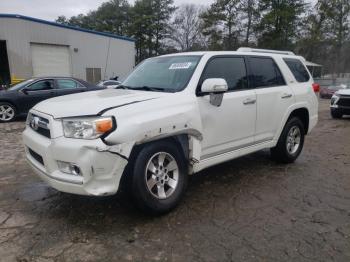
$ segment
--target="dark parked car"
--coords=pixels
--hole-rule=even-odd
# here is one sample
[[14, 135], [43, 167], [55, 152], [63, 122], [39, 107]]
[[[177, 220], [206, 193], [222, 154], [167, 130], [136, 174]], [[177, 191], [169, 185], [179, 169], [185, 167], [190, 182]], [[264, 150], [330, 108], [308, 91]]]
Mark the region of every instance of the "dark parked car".
[[8, 122], [13, 120], [17, 116], [26, 115], [31, 108], [38, 103], [46, 99], [58, 96], [82, 92], [105, 89], [105, 87], [99, 87], [79, 79], [66, 77], [45, 77], [43, 78], [33, 78], [22, 82], [14, 86], [7, 90], [0, 91], [0, 122]]

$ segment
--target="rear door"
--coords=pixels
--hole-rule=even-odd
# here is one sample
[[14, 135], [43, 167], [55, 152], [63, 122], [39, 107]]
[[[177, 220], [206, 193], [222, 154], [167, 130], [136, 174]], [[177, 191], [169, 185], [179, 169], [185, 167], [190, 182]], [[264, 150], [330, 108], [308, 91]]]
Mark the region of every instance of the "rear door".
[[255, 136], [255, 142], [256, 144], [272, 140], [274, 137], [281, 124], [285, 114], [290, 106], [294, 104], [294, 95], [291, 89], [287, 84], [278, 66], [272, 57], [258, 56], [252, 56], [248, 58], [250, 71], [257, 96], [257, 118]]
[[83, 92], [87, 90], [87, 88], [77, 81], [76, 81], [72, 79], [64, 78], [62, 79], [55, 79], [56, 93], [57, 96], [59, 96], [71, 94], [76, 93]]

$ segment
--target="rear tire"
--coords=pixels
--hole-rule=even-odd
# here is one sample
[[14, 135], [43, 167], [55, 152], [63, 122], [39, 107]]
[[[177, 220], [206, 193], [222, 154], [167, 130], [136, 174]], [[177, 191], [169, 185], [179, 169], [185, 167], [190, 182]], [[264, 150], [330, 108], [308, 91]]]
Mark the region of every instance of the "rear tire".
[[337, 119], [343, 118], [342, 117], [343, 115], [341, 111], [337, 110], [331, 110], [331, 114], [332, 118]]
[[186, 160], [178, 146], [170, 140], [163, 140], [144, 145], [137, 153], [132, 164], [131, 193], [138, 207], [144, 211], [156, 215], [163, 214], [169, 212], [177, 206], [184, 195], [187, 184], [188, 177]]
[[301, 152], [303, 147], [305, 135], [305, 128], [301, 120], [297, 117], [293, 117], [288, 120], [285, 126], [278, 141], [277, 146], [271, 149], [271, 155], [274, 160], [281, 163], [293, 163], [297, 159]]
[[14, 120], [16, 116], [16, 111], [15, 107], [11, 104], [6, 102], [0, 102], [0, 123], [10, 122]]

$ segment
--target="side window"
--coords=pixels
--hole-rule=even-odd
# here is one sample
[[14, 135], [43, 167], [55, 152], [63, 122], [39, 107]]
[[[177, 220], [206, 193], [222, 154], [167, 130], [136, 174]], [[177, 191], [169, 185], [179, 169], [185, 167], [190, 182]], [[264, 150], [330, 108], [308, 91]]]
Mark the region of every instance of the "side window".
[[298, 59], [284, 58], [284, 60], [287, 65], [291, 71], [298, 82], [307, 82], [310, 80], [310, 76], [302, 62], [299, 60]]
[[228, 85], [228, 90], [237, 90], [244, 89], [248, 88], [248, 83], [245, 62], [244, 58], [240, 57], [221, 57], [219, 58], [215, 58], [209, 61], [205, 70], [202, 77], [202, 82], [207, 79], [212, 78], [222, 78], [226, 80]]
[[72, 80], [66, 79], [57, 79], [57, 83], [58, 89], [73, 89], [78, 87], [79, 86], [78, 83]]
[[53, 80], [42, 80], [37, 82], [36, 82], [29, 86], [28, 89], [28, 90], [35, 91], [45, 90], [49, 90], [54, 88], [54, 84]]
[[251, 57], [250, 60], [250, 66], [251, 68], [254, 81], [255, 88], [280, 86], [285, 85], [285, 82], [283, 77], [279, 69], [275, 63], [272, 58], [262, 57]]

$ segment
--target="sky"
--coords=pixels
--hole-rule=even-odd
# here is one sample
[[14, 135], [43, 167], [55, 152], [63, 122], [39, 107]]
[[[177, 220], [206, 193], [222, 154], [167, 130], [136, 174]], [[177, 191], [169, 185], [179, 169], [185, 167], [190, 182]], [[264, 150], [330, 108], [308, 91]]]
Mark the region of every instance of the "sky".
[[[0, 0], [0, 13], [7, 13], [24, 15], [51, 21], [54, 21], [58, 16], [63, 15], [70, 17], [82, 13], [87, 13], [88, 11], [96, 9], [101, 3], [108, 0], [40, 0]], [[185, 3], [191, 3], [198, 4], [207, 5], [211, 4], [214, 0], [174, 0], [176, 6]], [[133, 0], [129, 0], [130, 3], [133, 3]]]

